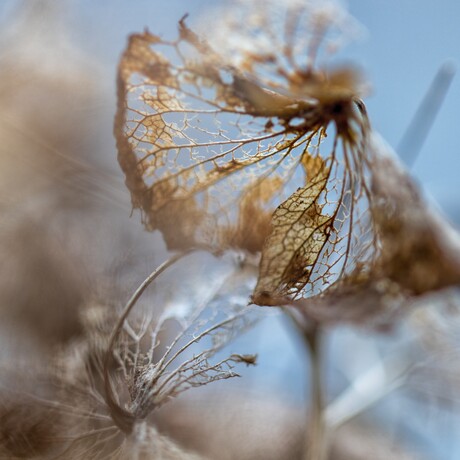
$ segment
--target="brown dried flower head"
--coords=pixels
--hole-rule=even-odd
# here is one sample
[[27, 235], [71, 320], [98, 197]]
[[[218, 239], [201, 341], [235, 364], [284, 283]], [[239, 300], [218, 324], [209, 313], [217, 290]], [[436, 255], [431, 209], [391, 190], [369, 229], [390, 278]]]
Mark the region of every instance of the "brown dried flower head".
[[[169, 249], [175, 250], [204, 245], [212, 249], [236, 248], [261, 255], [258, 281], [251, 300], [257, 305], [280, 305], [306, 299], [313, 306], [332, 296], [346, 299], [350, 292], [371, 290], [379, 300], [386, 296], [397, 299], [439, 288], [447, 282], [424, 282], [429, 272], [412, 276], [418, 261], [406, 232], [421, 236], [420, 247], [443, 238], [433, 228], [422, 234], [416, 223], [424, 220], [425, 208], [410, 179], [373, 139], [365, 107], [360, 98], [367, 91], [360, 72], [351, 65], [329, 67], [319, 64], [323, 55], [335, 50], [344, 39], [346, 30], [356, 29], [355, 23], [336, 3], [291, 0], [287, 2], [238, 2], [231, 15], [209, 27], [207, 40], [196, 34], [181, 19], [178, 39], [169, 42], [147, 32], [132, 36], [120, 62], [118, 81], [118, 108], [115, 125], [120, 165], [124, 171], [134, 207], [140, 208], [147, 229], [161, 231]], [[391, 184], [382, 180], [383, 171], [403, 181], [400, 196], [391, 192]], [[458, 279], [457, 268], [452, 267], [449, 284]], [[411, 275], [396, 272], [405, 263]], [[408, 209], [419, 209], [419, 217], [414, 220]], [[433, 248], [432, 256], [442, 253]]]
[[[181, 21], [179, 39], [169, 42], [147, 32], [132, 36], [120, 63], [118, 85], [119, 104], [115, 127], [121, 165], [126, 175], [126, 183], [131, 192], [134, 207], [142, 208], [146, 228], [161, 230], [170, 249], [178, 249], [204, 243], [212, 247], [237, 247], [254, 252], [260, 251], [268, 232], [271, 212], [283, 200], [299, 201], [297, 195], [304, 199], [303, 208], [328, 206], [337, 209], [352, 175], [338, 163], [339, 144], [348, 150], [359, 150], [367, 128], [367, 121], [359, 97], [361, 80], [355, 68], [345, 67], [333, 70], [315, 69], [313, 61], [330, 24], [325, 17], [318, 14], [311, 21], [321, 23], [320, 30], [308, 36], [304, 51], [305, 65], [301, 66], [295, 60], [289, 43], [304, 31], [293, 19], [303, 9], [296, 3], [287, 6], [285, 43], [277, 44], [284, 50], [279, 57], [266, 55], [263, 49], [257, 54], [240, 52], [241, 66], [235, 67], [215, 51], [211, 43], [200, 38]], [[223, 25], [230, 34], [245, 35], [258, 25], [249, 22], [246, 30], [239, 30], [230, 22]], [[319, 156], [319, 146], [330, 130], [334, 134], [326, 155]], [[320, 232], [329, 231], [330, 219], [315, 230], [315, 235], [304, 235], [308, 239], [321, 240]], [[291, 193], [300, 185], [305, 186], [307, 198]], [[349, 154], [350, 169], [359, 158]], [[325, 186], [334, 183], [332, 191]], [[323, 203], [316, 203], [321, 195]]]

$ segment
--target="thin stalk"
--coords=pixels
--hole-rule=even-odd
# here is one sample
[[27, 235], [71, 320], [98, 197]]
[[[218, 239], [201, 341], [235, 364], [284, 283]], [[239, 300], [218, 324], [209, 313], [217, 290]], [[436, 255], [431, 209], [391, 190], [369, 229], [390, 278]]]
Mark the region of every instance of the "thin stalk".
[[311, 362], [310, 371], [310, 381], [311, 385], [310, 396], [310, 404], [308, 430], [306, 438], [307, 444], [305, 447], [305, 460], [325, 460], [327, 453], [327, 437], [324, 413], [324, 403], [321, 354], [322, 354], [321, 343], [322, 335], [320, 326], [316, 324], [311, 329], [305, 330], [304, 337], [309, 349]]
[[413, 166], [433, 125], [437, 115], [444, 101], [456, 71], [455, 66], [451, 61], [446, 61], [439, 69], [428, 90], [405, 132], [398, 146], [397, 151], [404, 162], [410, 169]]
[[328, 439], [329, 431], [327, 427], [325, 413], [324, 383], [322, 377], [322, 329], [319, 323], [313, 322], [306, 317], [296, 313], [299, 313], [294, 310], [287, 307], [282, 310], [290, 319], [303, 339], [310, 356], [310, 372], [308, 376], [310, 383], [308, 422], [303, 456], [304, 460], [326, 460], [328, 451]]

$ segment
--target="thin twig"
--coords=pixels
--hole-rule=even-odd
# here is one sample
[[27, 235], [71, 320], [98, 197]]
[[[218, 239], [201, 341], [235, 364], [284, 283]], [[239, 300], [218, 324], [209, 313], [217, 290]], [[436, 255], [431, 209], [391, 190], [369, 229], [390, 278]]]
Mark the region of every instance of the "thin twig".
[[324, 460], [326, 457], [326, 428], [323, 409], [324, 403], [321, 358], [322, 351], [321, 344], [322, 333], [321, 328], [318, 324], [314, 324], [311, 329], [305, 330], [304, 337], [309, 349], [311, 362], [310, 371], [311, 376], [310, 380], [311, 384], [310, 397], [311, 404], [309, 411], [310, 418], [308, 426], [308, 432], [306, 438], [307, 442], [305, 454], [305, 460]]
[[452, 62], [448, 61], [443, 64], [439, 69], [422, 101], [405, 132], [397, 148], [397, 152], [409, 168], [413, 166], [419, 154], [438, 113], [443, 103], [456, 71], [455, 66]]

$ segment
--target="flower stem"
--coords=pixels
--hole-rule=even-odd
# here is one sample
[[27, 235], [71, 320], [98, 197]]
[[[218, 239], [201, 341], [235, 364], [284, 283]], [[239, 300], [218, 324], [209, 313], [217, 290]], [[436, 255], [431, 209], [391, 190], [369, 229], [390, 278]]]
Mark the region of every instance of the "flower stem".
[[304, 331], [304, 337], [310, 351], [311, 366], [310, 367], [310, 384], [311, 382], [310, 396], [309, 419], [305, 450], [305, 460], [325, 460], [327, 452], [326, 429], [324, 415], [324, 404], [321, 355], [322, 353], [321, 346], [322, 332], [319, 325], [314, 325], [310, 328]]

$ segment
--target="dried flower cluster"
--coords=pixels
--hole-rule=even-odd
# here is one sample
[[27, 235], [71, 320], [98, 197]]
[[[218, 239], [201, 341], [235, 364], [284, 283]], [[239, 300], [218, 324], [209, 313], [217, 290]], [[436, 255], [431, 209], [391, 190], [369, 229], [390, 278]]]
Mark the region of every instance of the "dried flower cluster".
[[[372, 132], [361, 96], [365, 88], [361, 74], [352, 66], [329, 68], [316, 63], [323, 45], [330, 49], [346, 27], [352, 20], [335, 5], [292, 1], [280, 8], [284, 14], [275, 14], [276, 3], [240, 2], [238, 11], [248, 20], [219, 22], [215, 47], [212, 36], [207, 40], [192, 32], [182, 19], [177, 40], [170, 42], [148, 32], [132, 36], [120, 63], [118, 78], [118, 108], [115, 126], [119, 156], [134, 207], [141, 209], [146, 228], [161, 231], [170, 250], [201, 246], [215, 251], [230, 248], [261, 254], [258, 281], [251, 299], [257, 305], [296, 305], [315, 312], [315, 319], [363, 321], [376, 313], [387, 316], [414, 297], [458, 283], [460, 275], [458, 238], [444, 230], [450, 226], [428, 207], [409, 176]], [[223, 37], [232, 37], [225, 46]]]

